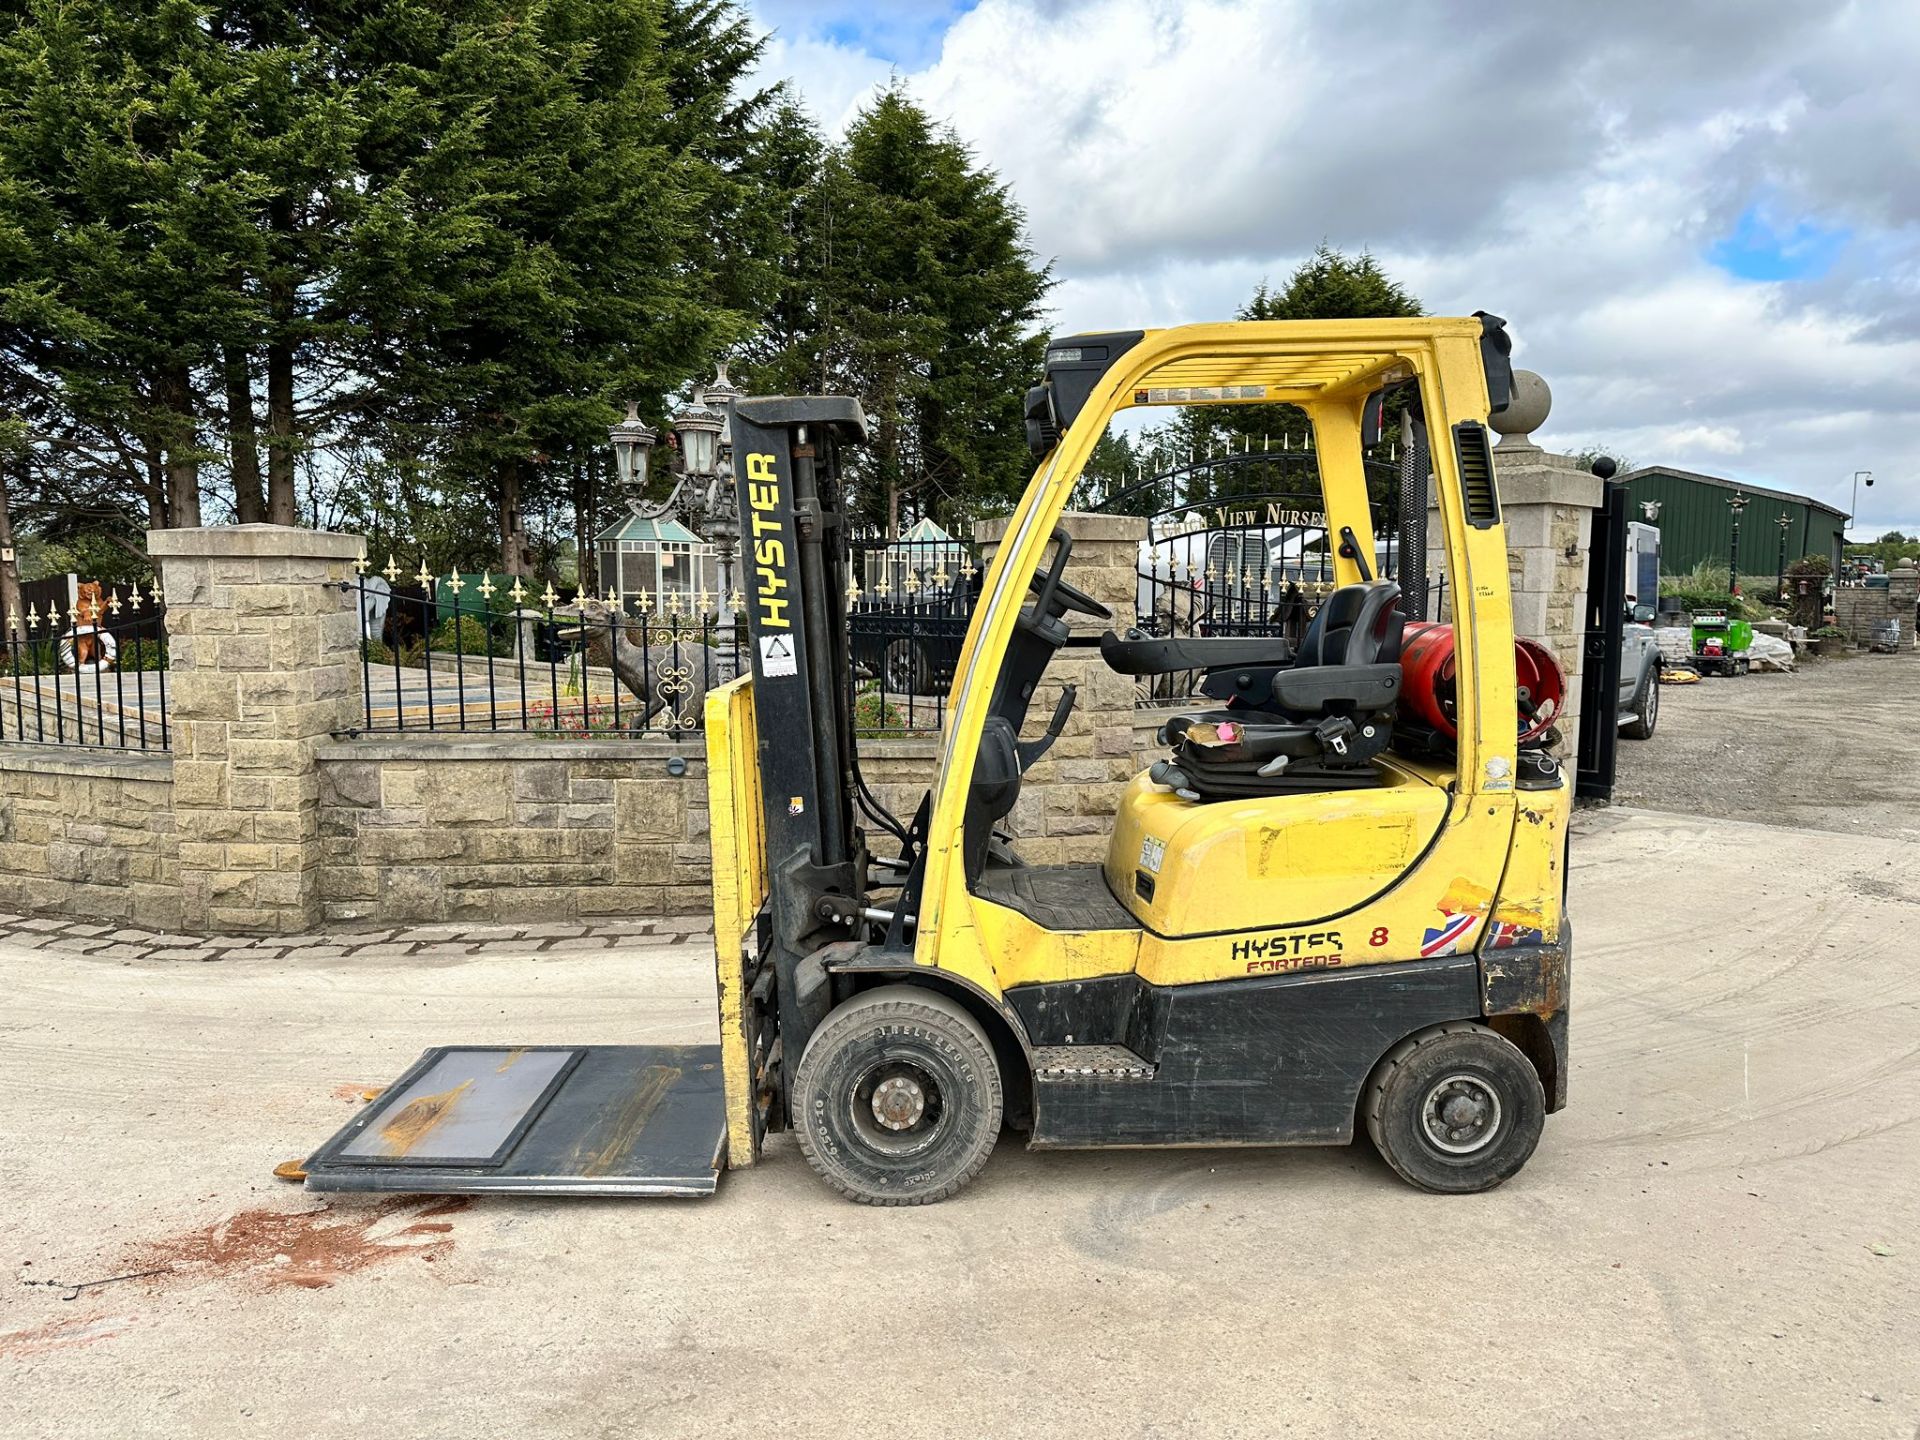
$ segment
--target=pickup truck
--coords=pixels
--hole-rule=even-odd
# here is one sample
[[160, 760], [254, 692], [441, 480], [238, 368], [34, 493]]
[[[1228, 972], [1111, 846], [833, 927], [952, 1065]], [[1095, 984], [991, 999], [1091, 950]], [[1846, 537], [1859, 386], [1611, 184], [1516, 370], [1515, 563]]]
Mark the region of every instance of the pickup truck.
[[1635, 606], [1623, 620], [1620, 679], [1617, 708], [1618, 726], [1627, 737], [1642, 740], [1651, 738], [1657, 725], [1660, 697], [1661, 656], [1651, 623], [1653, 612], [1650, 606]]

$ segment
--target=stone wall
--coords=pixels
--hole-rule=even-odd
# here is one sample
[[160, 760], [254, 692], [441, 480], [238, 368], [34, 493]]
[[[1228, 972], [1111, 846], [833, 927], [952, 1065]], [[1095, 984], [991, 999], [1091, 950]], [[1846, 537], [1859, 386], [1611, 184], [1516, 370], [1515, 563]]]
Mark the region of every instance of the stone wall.
[[[569, 740], [474, 735], [338, 739], [360, 720], [355, 623], [344, 585], [360, 541], [265, 525], [152, 535], [170, 604], [174, 754], [167, 757], [0, 745], [0, 906], [196, 933], [306, 933], [325, 925], [561, 920], [706, 911], [710, 878], [703, 748], [660, 738]], [[1134, 709], [1135, 682], [1104, 667], [1096, 635], [1133, 624], [1141, 518], [1068, 514], [1073, 582], [1114, 610], [1111, 622], [1073, 616], [1073, 643], [1055, 657], [1030, 706], [1029, 739], [1046, 727], [1064, 684], [1079, 686], [1079, 702], [1059, 742], [1028, 774], [1009, 825], [1031, 863], [1100, 860], [1123, 787], [1160, 753], [1152, 732], [1164, 715]], [[1577, 681], [1581, 567], [1563, 552], [1585, 538], [1578, 479], [1556, 475], [1536, 493], [1502, 467], [1522, 633], [1554, 637]], [[938, 765], [937, 739], [863, 739], [862, 770], [882, 803], [909, 822]], [[978, 527], [989, 557], [1002, 539], [1003, 521]]]
[[[323, 918], [333, 924], [462, 921], [588, 920], [619, 915], [699, 914], [711, 909], [705, 757], [702, 748], [661, 739], [557, 741], [514, 737], [425, 737], [403, 740], [328, 741], [317, 750]], [[863, 743], [863, 772], [883, 802], [906, 822], [930, 781], [938, 750], [934, 740], [900, 740]]]
[[173, 761], [164, 755], [136, 755], [30, 745], [0, 745], [0, 906], [9, 910], [51, 912], [169, 932], [179, 928], [181, 907], [172, 790]]
[[[1059, 741], [1024, 775], [1020, 796], [1008, 820], [1008, 830], [1021, 840], [1020, 855], [1033, 865], [1102, 860], [1122, 791], [1140, 767], [1135, 764], [1134, 679], [1111, 672], [1098, 655], [1097, 636], [1110, 627], [1123, 635], [1136, 621], [1140, 543], [1146, 538], [1146, 521], [1139, 517], [1066, 512], [1060, 521], [1074, 542], [1068, 573], [1071, 583], [1113, 610], [1111, 621], [1074, 614], [1068, 617], [1074, 639], [1052, 659], [1031, 703], [1024, 735], [1030, 739], [1045, 731], [1066, 684], [1077, 686], [1077, 704]], [[974, 535], [989, 560], [1005, 535], [1006, 520], [995, 518], [976, 523]]]
[[1834, 622], [1854, 645], [1864, 646], [1870, 643], [1875, 626], [1893, 618], [1900, 622], [1900, 649], [1916, 648], [1916, 607], [1920, 602], [1920, 573], [1912, 569], [1901, 569], [1890, 573], [1887, 587], [1841, 586], [1834, 590]]

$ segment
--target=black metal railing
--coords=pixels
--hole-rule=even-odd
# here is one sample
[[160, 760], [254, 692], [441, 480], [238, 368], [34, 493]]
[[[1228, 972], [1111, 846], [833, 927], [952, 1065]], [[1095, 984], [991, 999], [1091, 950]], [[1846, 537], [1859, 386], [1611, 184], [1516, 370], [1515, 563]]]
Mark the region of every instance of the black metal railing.
[[746, 627], [731, 605], [721, 612], [712, 594], [686, 593], [562, 597], [551, 587], [496, 583], [490, 575], [466, 578], [456, 571], [443, 578], [422, 573], [403, 591], [381, 575], [361, 574], [346, 585], [356, 593], [362, 625], [360, 664], [364, 719], [354, 734], [517, 733], [563, 739], [659, 735], [682, 740], [699, 738], [706, 692], [739, 676], [746, 664]]
[[969, 543], [942, 535], [936, 538], [856, 537], [851, 550], [847, 605], [856, 725], [862, 734], [938, 734], [944, 722], [946, 700], [983, 579], [977, 553]]
[[[390, 562], [377, 571], [364, 559], [345, 586], [354, 595], [361, 626], [362, 721], [353, 734], [517, 733], [565, 738], [647, 735], [698, 737], [705, 694], [750, 669], [742, 598], [689, 589], [564, 595], [547, 583], [451, 573], [441, 576]], [[981, 573], [976, 551], [956, 539], [856, 540], [846, 596], [855, 725], [860, 735], [936, 735], [944, 719], [945, 698], [977, 596]]]
[[[1131, 484], [1083, 478], [1076, 487], [1075, 505], [1099, 512], [1142, 516], [1147, 521], [1147, 537], [1140, 546], [1136, 600], [1137, 625], [1148, 633], [1167, 636], [1280, 637], [1297, 647], [1320, 604], [1335, 588], [1334, 550], [1341, 542], [1328, 531], [1316, 452], [1289, 444], [1187, 457], [1149, 474], [1144, 464]], [[1409, 539], [1402, 524], [1403, 479], [1398, 456], [1384, 447], [1364, 459], [1374, 523], [1368, 569], [1381, 578], [1399, 578]], [[1141, 688], [1139, 703], [1148, 706], [1189, 698], [1200, 672], [1157, 676]], [[1412, 543], [1424, 556], [1424, 528]]]
[[167, 751], [171, 740], [167, 698], [167, 647], [161, 588], [156, 584], [144, 590], [138, 585], [88, 585], [64, 607], [54, 598], [43, 611], [35, 600], [5, 618], [6, 658], [0, 673], [0, 741], [102, 749]]

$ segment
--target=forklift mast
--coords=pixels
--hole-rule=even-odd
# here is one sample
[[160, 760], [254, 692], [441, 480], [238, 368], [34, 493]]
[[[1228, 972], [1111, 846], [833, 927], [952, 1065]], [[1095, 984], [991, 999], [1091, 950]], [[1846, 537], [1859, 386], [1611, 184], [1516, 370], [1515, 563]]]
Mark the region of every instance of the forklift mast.
[[[817, 954], [825, 945], [857, 935], [865, 900], [866, 844], [853, 819], [854, 742], [846, 602], [849, 544], [841, 481], [841, 450], [866, 438], [866, 420], [856, 399], [831, 397], [757, 397], [736, 402], [732, 420], [747, 624], [752, 667], [762, 818], [771, 903], [760, 941], [760, 967], [771, 971], [777, 1004], [776, 1040], [767, 1057], [776, 1076], [799, 1055], [830, 1004], [828, 975]], [[776, 1102], [764, 1121], [777, 1128], [784, 1119]]]

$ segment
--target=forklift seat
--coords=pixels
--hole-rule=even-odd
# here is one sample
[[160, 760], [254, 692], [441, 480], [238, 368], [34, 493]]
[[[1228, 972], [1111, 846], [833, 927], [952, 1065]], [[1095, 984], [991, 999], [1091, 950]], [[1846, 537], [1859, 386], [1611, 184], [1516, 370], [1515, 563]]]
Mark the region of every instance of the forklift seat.
[[1203, 800], [1369, 786], [1380, 782], [1372, 761], [1389, 746], [1401, 679], [1399, 660], [1404, 618], [1399, 609], [1400, 586], [1382, 579], [1345, 586], [1330, 596], [1310, 625], [1295, 663], [1262, 676], [1262, 702], [1175, 716], [1164, 727], [1161, 738], [1173, 748], [1172, 758], [1155, 763], [1149, 777], [1188, 799]]

